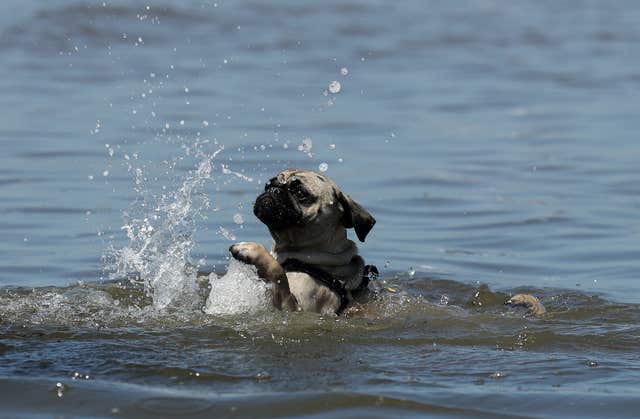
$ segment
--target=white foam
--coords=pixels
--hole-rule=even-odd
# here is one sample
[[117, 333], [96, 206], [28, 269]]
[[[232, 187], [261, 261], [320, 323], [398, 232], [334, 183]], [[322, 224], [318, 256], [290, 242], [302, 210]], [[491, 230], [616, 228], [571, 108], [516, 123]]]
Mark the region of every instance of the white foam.
[[268, 285], [258, 277], [255, 267], [240, 262], [232, 259], [229, 264], [227, 272], [224, 276], [219, 277], [213, 272], [209, 278], [211, 290], [204, 309], [205, 313], [220, 315], [227, 315], [257, 312], [268, 307]]

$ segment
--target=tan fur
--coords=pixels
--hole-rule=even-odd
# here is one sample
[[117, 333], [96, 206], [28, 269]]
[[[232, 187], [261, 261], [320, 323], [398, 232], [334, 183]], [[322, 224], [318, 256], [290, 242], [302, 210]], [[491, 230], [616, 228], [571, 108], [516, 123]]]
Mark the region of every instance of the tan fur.
[[516, 294], [507, 301], [506, 304], [514, 306], [521, 306], [526, 308], [532, 314], [537, 317], [541, 317], [546, 313], [546, 309], [536, 297], [532, 295], [526, 294]]
[[274, 306], [280, 309], [296, 310], [297, 306], [297, 302], [290, 292], [288, 280], [283, 268], [269, 253], [262, 245], [252, 242], [241, 242], [231, 246], [229, 250], [234, 258], [248, 264], [255, 266], [259, 277], [274, 285], [273, 295], [272, 296]]
[[288, 279], [291, 292], [296, 298], [298, 305], [301, 310], [315, 312], [323, 314], [331, 314], [336, 313], [340, 306], [340, 300], [337, 295], [328, 288], [317, 283], [312, 277], [305, 273], [297, 272], [290, 272], [286, 274]]
[[340, 307], [340, 298], [331, 290], [318, 282], [306, 273], [294, 272], [285, 273], [280, 264], [289, 258], [296, 259], [323, 270], [342, 282], [347, 290], [355, 289], [360, 283], [364, 270], [364, 260], [359, 256], [356, 244], [347, 238], [347, 232], [343, 220], [345, 216], [346, 206], [352, 206], [354, 210], [361, 211], [372, 220], [371, 227], [375, 221], [365, 210], [344, 194], [332, 180], [321, 174], [305, 170], [288, 169], [278, 174], [277, 181], [283, 184], [298, 179], [316, 200], [313, 204], [304, 207], [304, 226], [293, 226], [283, 231], [270, 231], [274, 240], [274, 244], [271, 254], [260, 244], [248, 242], [237, 243], [229, 249], [236, 259], [257, 266], [259, 276], [274, 285], [274, 304], [279, 308], [290, 308], [321, 313], [335, 313]]
[[[375, 219], [363, 208], [340, 190], [332, 180], [321, 174], [306, 170], [288, 169], [278, 174], [275, 181], [285, 185], [297, 179], [315, 199], [313, 203], [303, 206], [302, 223], [278, 230], [269, 229], [275, 242], [271, 254], [259, 243], [243, 242], [231, 246], [230, 250], [234, 258], [257, 267], [259, 276], [273, 285], [273, 303], [278, 309], [301, 310], [322, 313], [335, 313], [340, 307], [341, 301], [338, 295], [306, 273], [298, 272], [285, 272], [281, 264], [289, 258], [295, 259], [323, 270], [342, 282], [350, 299], [350, 292], [360, 284], [364, 270], [364, 260], [359, 256], [356, 244], [347, 238], [347, 228], [354, 228], [361, 242], [375, 223]], [[533, 315], [542, 316], [545, 312], [544, 306], [532, 295], [518, 294], [509, 300], [507, 304], [525, 306]]]

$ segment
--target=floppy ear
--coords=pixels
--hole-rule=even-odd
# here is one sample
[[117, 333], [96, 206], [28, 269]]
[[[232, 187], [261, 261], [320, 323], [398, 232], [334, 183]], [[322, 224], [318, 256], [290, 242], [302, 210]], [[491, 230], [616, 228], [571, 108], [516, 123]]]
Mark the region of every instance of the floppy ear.
[[344, 211], [342, 221], [343, 225], [347, 228], [354, 228], [359, 241], [364, 242], [367, 235], [373, 227], [376, 221], [372, 215], [358, 203], [353, 200], [347, 195], [338, 190], [336, 193], [339, 201]]

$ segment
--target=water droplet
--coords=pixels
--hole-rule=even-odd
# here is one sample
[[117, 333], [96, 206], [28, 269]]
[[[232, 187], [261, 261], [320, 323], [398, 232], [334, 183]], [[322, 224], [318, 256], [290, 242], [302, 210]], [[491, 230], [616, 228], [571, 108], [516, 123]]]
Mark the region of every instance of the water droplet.
[[58, 398], [62, 398], [64, 395], [64, 393], [67, 388], [63, 383], [57, 381], [55, 389]]
[[341, 85], [339, 82], [334, 80], [329, 84], [328, 89], [330, 93], [335, 94], [340, 93], [341, 89]]
[[102, 175], [103, 177], [107, 177], [109, 174], [109, 170], [104, 170], [102, 173]]
[[302, 144], [298, 146], [298, 150], [308, 154], [310, 157], [311, 155], [311, 151], [313, 146], [313, 142], [311, 138], [307, 137], [308, 138], [303, 139]]
[[408, 275], [411, 277], [414, 277], [416, 272], [414, 268], [415, 267], [410, 267], [408, 271]]
[[206, 120], [205, 119], [202, 123], [203, 127], [207, 127], [209, 126], [209, 122]]
[[219, 227], [218, 229], [218, 233], [228, 240], [233, 241], [237, 240], [236, 239], [236, 236], [228, 230], [223, 227]]
[[321, 163], [320, 162], [318, 169], [319, 167], [320, 172], [326, 172], [328, 169], [328, 164], [325, 162]]
[[490, 378], [499, 379], [507, 377], [505, 376], [507, 375], [501, 372], [495, 372], [490, 375]]
[[336, 145], [334, 144], [330, 144], [329, 147], [330, 150], [334, 150], [336, 149]]
[[234, 213], [233, 219], [234, 223], [240, 225], [244, 223], [244, 220], [242, 215], [238, 213], [236, 213], [235, 215]]
[[342, 76], [347, 76], [349, 72], [347, 68], [346, 67], [342, 67], [344, 68], [341, 68], [340, 72]]
[[444, 294], [441, 297], [440, 301], [440, 305], [448, 305], [450, 300], [448, 296]]
[[185, 123], [185, 121], [184, 120], [180, 120], [180, 125], [184, 125]]
[[257, 373], [255, 377], [258, 381], [269, 380], [271, 379], [271, 375], [267, 372], [265, 371], [264, 371]]

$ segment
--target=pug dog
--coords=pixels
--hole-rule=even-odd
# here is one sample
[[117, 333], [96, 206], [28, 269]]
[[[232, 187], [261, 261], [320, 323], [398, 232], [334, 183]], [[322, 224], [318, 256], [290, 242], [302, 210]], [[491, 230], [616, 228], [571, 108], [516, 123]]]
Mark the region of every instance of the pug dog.
[[[346, 194], [328, 177], [310, 170], [288, 169], [269, 180], [263, 193], [257, 197], [253, 210], [256, 217], [268, 227], [274, 242], [272, 252], [256, 242], [242, 242], [232, 245], [229, 250], [234, 258], [256, 267], [259, 277], [273, 285], [272, 299], [275, 307], [279, 309], [308, 311], [325, 314], [341, 314], [353, 300], [354, 295], [367, 289], [369, 279], [378, 276], [378, 271], [374, 266], [365, 264], [354, 242], [347, 237], [347, 229], [353, 228], [358, 239], [363, 242], [377, 221], [368, 211]], [[536, 297], [526, 294], [517, 294], [504, 303], [513, 307], [522, 307], [535, 316], [545, 315], [545, 308]]]
[[266, 184], [264, 192], [257, 197], [253, 210], [257, 218], [267, 226], [274, 240], [274, 245], [271, 253], [261, 244], [253, 242], [241, 242], [231, 246], [230, 251], [233, 257], [245, 263], [255, 266], [260, 277], [273, 285], [273, 304], [279, 309], [310, 311], [325, 314], [340, 314], [352, 302], [354, 294], [366, 289], [370, 277], [378, 275], [374, 266], [366, 266], [354, 242], [347, 237], [347, 229], [353, 228], [358, 239], [363, 242], [377, 221], [368, 211], [346, 194], [330, 179], [322, 174], [307, 170], [289, 169], [280, 173]]

